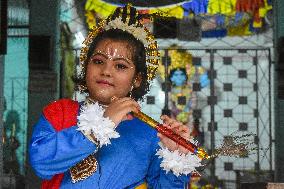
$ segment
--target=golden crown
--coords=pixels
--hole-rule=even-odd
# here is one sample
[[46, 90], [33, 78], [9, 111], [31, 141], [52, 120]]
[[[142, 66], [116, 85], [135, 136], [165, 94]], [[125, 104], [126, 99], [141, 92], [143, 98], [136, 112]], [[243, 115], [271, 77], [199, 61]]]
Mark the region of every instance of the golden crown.
[[[89, 50], [91, 44], [98, 34], [105, 31], [112, 29], [119, 29], [132, 34], [135, 38], [143, 43], [146, 51], [147, 76], [147, 80], [149, 81], [153, 80], [156, 75], [156, 72], [159, 64], [160, 58], [160, 54], [158, 50], [158, 46], [155, 40], [153, 35], [146, 27], [141, 24], [137, 10], [129, 5], [123, 7], [118, 7], [116, 11], [119, 11], [119, 16], [113, 19], [111, 14], [106, 20], [102, 20], [97, 26], [94, 26], [83, 43], [83, 47], [81, 48], [80, 59], [79, 72], [79, 77], [84, 78], [85, 74], [87, 54]], [[129, 11], [135, 11], [135, 20], [136, 20], [135, 24], [130, 24], [129, 20], [131, 16]], [[126, 19], [123, 19], [122, 16], [126, 11]]]

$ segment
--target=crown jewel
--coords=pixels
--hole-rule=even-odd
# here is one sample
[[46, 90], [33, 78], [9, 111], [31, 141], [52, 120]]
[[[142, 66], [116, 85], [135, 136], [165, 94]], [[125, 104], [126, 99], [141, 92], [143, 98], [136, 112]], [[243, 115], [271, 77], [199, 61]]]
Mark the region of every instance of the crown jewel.
[[[132, 34], [135, 38], [143, 43], [146, 51], [147, 76], [147, 80], [150, 81], [154, 79], [159, 64], [160, 56], [157, 43], [154, 38], [153, 34], [145, 27], [140, 23], [138, 13], [135, 8], [134, 8], [129, 5], [125, 7], [120, 7], [115, 11], [119, 11], [119, 16], [115, 17], [112, 15], [107, 18], [107, 19], [102, 21], [90, 31], [87, 37], [83, 43], [83, 47], [81, 48], [80, 59], [80, 65], [79, 71], [80, 69], [79, 77], [84, 79], [86, 67], [87, 54], [89, 50], [91, 44], [96, 37], [100, 32], [106, 31], [112, 29], [119, 29], [126, 32]], [[135, 24], [130, 24], [131, 14], [129, 14], [135, 12], [134, 14]], [[123, 15], [126, 11], [126, 18], [124, 19]]]

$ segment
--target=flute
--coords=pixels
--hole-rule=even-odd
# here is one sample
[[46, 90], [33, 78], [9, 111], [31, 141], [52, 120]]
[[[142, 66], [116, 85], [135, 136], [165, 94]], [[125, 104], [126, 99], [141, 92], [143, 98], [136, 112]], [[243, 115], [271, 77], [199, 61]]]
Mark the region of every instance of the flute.
[[137, 118], [151, 126], [151, 127], [155, 129], [160, 133], [166, 136], [175, 142], [179, 144], [191, 152], [196, 155], [201, 159], [203, 160], [205, 159], [209, 159], [210, 157], [207, 153], [203, 148], [197, 146], [189, 141], [188, 141], [181, 136], [177, 134], [149, 116], [140, 111], [138, 113], [132, 112], [131, 112], [133, 116], [137, 117]]

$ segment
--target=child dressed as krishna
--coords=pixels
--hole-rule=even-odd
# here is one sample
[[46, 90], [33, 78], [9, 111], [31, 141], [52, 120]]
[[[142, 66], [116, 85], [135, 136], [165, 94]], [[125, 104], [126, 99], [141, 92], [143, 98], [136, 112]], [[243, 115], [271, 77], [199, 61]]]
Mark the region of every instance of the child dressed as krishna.
[[[190, 175], [200, 164], [199, 158], [178, 144], [150, 127], [145, 123], [132, 116], [131, 112], [137, 112], [141, 109], [138, 103], [149, 90], [149, 85], [155, 76], [158, 64], [159, 54], [153, 35], [140, 23], [140, 17], [135, 8], [128, 6], [117, 8], [115, 12], [90, 32], [84, 43], [80, 57], [80, 74], [76, 81], [81, 90], [89, 95], [84, 102], [79, 103], [70, 99], [63, 99], [53, 102], [45, 107], [38, 122], [34, 127], [29, 149], [30, 157], [30, 163], [38, 176], [43, 179], [41, 189], [62, 189], [97, 188], [103, 189], [162, 188], [167, 189], [184, 188], [190, 180]], [[161, 119], [164, 125], [188, 140], [191, 136], [188, 127], [180, 122], [163, 115]]]

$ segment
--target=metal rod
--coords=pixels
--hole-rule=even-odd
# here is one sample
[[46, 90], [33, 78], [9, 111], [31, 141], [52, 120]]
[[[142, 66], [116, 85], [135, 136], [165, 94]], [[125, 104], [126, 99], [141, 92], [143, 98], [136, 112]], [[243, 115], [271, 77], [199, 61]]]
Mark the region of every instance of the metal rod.
[[256, 170], [257, 174], [256, 178], [258, 182], [259, 180], [259, 176], [258, 172], [259, 173], [260, 166], [259, 162], [260, 164], [260, 158], [259, 141], [259, 110], [258, 112], [259, 106], [259, 93], [258, 95], [259, 91], [258, 86], [259, 86], [258, 81], [258, 52], [256, 49], [256, 66], [255, 64], [256, 68], [255, 67], [256, 71], [256, 86], [257, 84], [256, 91], [256, 102], [257, 112], [254, 112], [257, 114], [256, 119], [257, 129], [256, 127], [257, 139], [257, 166]]
[[0, 25], [0, 54], [6, 54], [7, 52], [7, 38], [8, 30], [7, 32], [8, 22], [8, 0], [1, 0], [0, 5], [0, 14], [1, 20]]
[[4, 84], [4, 56], [0, 55], [0, 189], [2, 188], [3, 170], [3, 142], [4, 132], [3, 121], [4, 103], [4, 90], [3, 92], [4, 86], [3, 88]]
[[272, 65], [271, 56], [271, 51], [272, 50], [268, 49], [268, 54], [269, 68], [268, 72], [269, 76], [268, 77], [269, 87], [268, 91], [269, 89], [269, 98], [268, 96], [269, 100], [269, 148], [270, 146], [269, 151], [269, 156], [270, 174], [272, 174], [272, 168], [273, 170], [272, 163], [272, 139], [273, 141], [272, 136], [272, 101], [271, 97], [272, 99], [271, 84], [271, 63]]
[[30, 27], [30, 25], [8, 25], [8, 29], [29, 29]]
[[168, 103], [169, 99], [169, 94], [168, 94], [170, 89], [169, 88], [169, 78], [168, 73], [169, 63], [168, 50], [165, 50], [164, 60], [163, 64], [164, 62], [165, 70], [165, 81], [164, 86], [165, 100], [165, 104], [163, 109], [162, 112], [163, 115], [167, 115], [170, 116], [171, 112], [170, 112]]
[[[210, 149], [211, 147], [211, 153], [213, 153], [213, 151], [215, 148], [215, 112], [213, 100], [215, 98], [214, 85], [214, 51], [212, 48], [210, 51], [210, 95], [212, 99], [212, 102], [210, 106], [210, 132], [211, 144]], [[213, 180], [214, 180], [213, 175], [215, 178], [215, 159], [213, 159], [210, 168], [210, 175], [212, 179]]]

